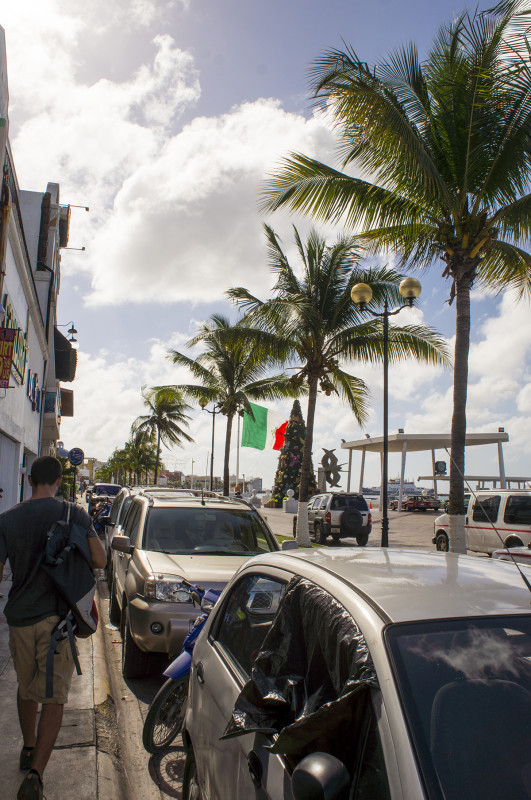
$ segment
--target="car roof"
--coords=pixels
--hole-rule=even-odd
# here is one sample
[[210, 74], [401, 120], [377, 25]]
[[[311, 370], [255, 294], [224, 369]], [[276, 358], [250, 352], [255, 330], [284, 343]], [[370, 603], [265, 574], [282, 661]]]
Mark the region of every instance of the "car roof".
[[225, 510], [250, 510], [255, 513], [258, 513], [255, 508], [244, 500], [237, 498], [230, 498], [222, 496], [205, 496], [203, 497], [192, 494], [166, 494], [162, 492], [147, 492], [136, 495], [136, 499], [144, 499], [148, 503], [150, 507], [180, 507], [184, 506], [190, 508], [222, 508]]
[[[372, 548], [315, 548], [283, 551], [272, 556], [256, 556], [246, 566], [258, 563], [284, 568], [304, 576], [317, 583], [335, 575], [347, 589], [360, 596], [387, 622], [401, 622], [419, 620], [502, 614], [531, 614], [531, 593], [526, 587], [516, 567], [512, 563], [450, 553], [370, 547]], [[524, 567], [525, 573], [531, 580], [531, 571]]]

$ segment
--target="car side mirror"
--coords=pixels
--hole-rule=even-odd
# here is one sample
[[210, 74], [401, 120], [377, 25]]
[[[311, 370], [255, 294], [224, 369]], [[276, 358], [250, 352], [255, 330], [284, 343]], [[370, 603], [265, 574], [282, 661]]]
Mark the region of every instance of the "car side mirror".
[[321, 752], [315, 752], [302, 759], [293, 771], [292, 780], [292, 790], [295, 800], [348, 800], [351, 780], [346, 766], [337, 758], [329, 754]]
[[285, 551], [286, 550], [291, 550], [298, 549], [298, 544], [296, 540], [284, 540], [281, 546], [281, 550]]
[[134, 546], [131, 545], [129, 537], [124, 535], [115, 535], [112, 540], [111, 544], [111, 548], [117, 551], [122, 552], [127, 554], [131, 554], [134, 550]]

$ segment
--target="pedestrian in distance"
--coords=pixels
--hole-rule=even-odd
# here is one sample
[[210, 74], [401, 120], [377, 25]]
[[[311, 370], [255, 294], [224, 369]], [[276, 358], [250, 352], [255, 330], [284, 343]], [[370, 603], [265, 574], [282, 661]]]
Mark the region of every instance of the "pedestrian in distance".
[[[64, 500], [56, 496], [62, 477], [62, 468], [59, 460], [50, 456], [41, 456], [33, 462], [29, 478], [32, 491], [31, 498], [13, 507], [0, 515], [0, 581], [5, 563], [9, 559], [13, 581], [4, 611], [9, 627], [9, 644], [18, 683], [17, 707], [23, 742], [19, 763], [21, 771], [28, 771], [17, 793], [17, 800], [43, 800], [43, 775], [61, 727], [64, 705], [67, 701], [74, 665], [68, 638], [60, 642], [53, 663], [53, 697], [46, 697], [46, 658], [50, 646], [51, 634], [62, 613], [62, 601], [46, 572], [42, 567], [48, 531], [54, 523], [64, 518]], [[93, 569], [106, 566], [106, 552], [93, 528], [89, 515], [77, 505], [73, 510], [73, 521], [86, 529]], [[36, 726], [39, 703], [42, 704], [39, 724]]]

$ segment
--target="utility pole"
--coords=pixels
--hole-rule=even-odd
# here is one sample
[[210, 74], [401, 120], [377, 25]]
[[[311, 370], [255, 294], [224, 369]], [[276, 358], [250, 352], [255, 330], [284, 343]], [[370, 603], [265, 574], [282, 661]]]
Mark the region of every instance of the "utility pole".
[[191, 464], [192, 464], [191, 473], [191, 489], [195, 488], [194, 487], [194, 459], [192, 459]]

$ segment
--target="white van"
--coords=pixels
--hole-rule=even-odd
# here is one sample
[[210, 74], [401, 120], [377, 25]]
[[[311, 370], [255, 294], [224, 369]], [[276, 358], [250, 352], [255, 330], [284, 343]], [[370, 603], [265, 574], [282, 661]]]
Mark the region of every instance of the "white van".
[[[501, 547], [517, 547], [531, 544], [531, 491], [525, 490], [479, 490], [470, 497], [465, 515], [465, 527], [468, 550], [490, 554]], [[438, 550], [445, 551], [449, 550], [449, 514], [444, 514], [435, 519], [433, 542]]]

